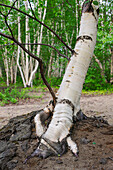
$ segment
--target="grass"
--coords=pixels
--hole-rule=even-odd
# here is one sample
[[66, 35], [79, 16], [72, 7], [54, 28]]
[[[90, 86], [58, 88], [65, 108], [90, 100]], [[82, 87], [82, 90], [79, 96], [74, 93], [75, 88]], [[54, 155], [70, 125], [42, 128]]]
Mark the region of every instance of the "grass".
[[82, 90], [82, 94], [91, 95], [108, 95], [113, 93], [113, 88], [109, 88], [111, 89], [98, 90], [91, 90], [85, 91], [87, 90]]
[[[1, 88], [0, 93], [0, 105], [3, 106], [6, 104], [10, 104], [11, 103], [15, 104], [16, 103], [21, 99], [26, 99], [30, 98], [35, 99], [39, 99], [43, 97], [44, 93], [45, 92], [47, 91], [47, 87], [45, 86], [40, 86], [36, 87], [36, 86], [24, 88], [15, 86], [12, 86], [8, 87], [1, 87], [0, 90]], [[34, 94], [34, 93], [38, 93], [39, 91], [39, 95]], [[32, 93], [33, 91], [33, 95]]]
[[[44, 96], [44, 92], [48, 91], [48, 90], [46, 86], [37, 86], [36, 88], [36, 86], [25, 88], [15, 86], [11, 86], [7, 88], [3, 87], [0, 88], [1, 89], [0, 94], [0, 105], [3, 106], [6, 104], [13, 103], [13, 104], [17, 103], [20, 99], [26, 99], [30, 98], [35, 99], [39, 99], [43, 97]], [[108, 95], [113, 93], [113, 86], [112, 88], [101, 90], [91, 90], [85, 91], [87, 90], [82, 90], [82, 94], [91, 95]], [[55, 91], [59, 88], [57, 87], [53, 87], [53, 90]], [[38, 93], [39, 91], [39, 95], [34, 94], [34, 93]], [[33, 95], [32, 93], [33, 91]]]

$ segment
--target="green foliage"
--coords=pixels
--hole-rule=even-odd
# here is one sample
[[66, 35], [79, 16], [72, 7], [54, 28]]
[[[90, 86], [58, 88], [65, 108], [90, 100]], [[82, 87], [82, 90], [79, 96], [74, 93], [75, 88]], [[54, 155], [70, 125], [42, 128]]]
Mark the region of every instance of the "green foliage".
[[23, 99], [28, 97], [27, 94], [29, 92], [24, 89], [20, 89], [22, 90], [15, 88], [11, 88], [13, 87], [9, 88], [11, 87], [7, 88], [1, 91], [0, 94], [0, 105], [2, 105], [12, 103], [17, 103], [19, 99]]
[[95, 5], [98, 5], [98, 1], [93, 1], [94, 6]]
[[82, 94], [89, 95], [108, 95], [113, 93], [113, 87], [111, 86], [110, 85], [107, 89], [99, 90], [84, 90], [83, 88], [82, 93]]
[[98, 65], [94, 60], [95, 59], [93, 59], [88, 70], [85, 81], [83, 88], [85, 90], [99, 90], [104, 89], [109, 87], [109, 83], [107, 83], [105, 82], [105, 78], [101, 77], [101, 71]]
[[[62, 80], [62, 77], [49, 77], [51, 78], [47, 78], [47, 80], [50, 85], [51, 86], [56, 87], [60, 85]], [[43, 86], [44, 86], [44, 81], [43, 83], [42, 79], [38, 79], [38, 80], [35, 79], [33, 83], [35, 86], [40, 86], [38, 87]]]
[[[113, 36], [112, 32], [113, 28], [112, 19], [112, 9], [113, 5], [111, 0], [103, 0], [100, 6], [100, 12], [98, 25], [97, 42], [95, 49], [95, 55], [101, 63], [104, 69], [105, 78], [108, 83], [101, 77], [101, 71], [97, 63], [93, 61], [88, 71], [84, 86], [84, 90], [93, 90], [109, 88], [110, 79], [113, 75], [111, 75], [111, 53], [110, 51], [113, 47]], [[81, 11], [81, 7], [80, 1], [70, 0], [72, 1], [53, 0], [55, 1], [48, 0], [46, 18], [44, 23], [56, 32], [63, 40], [65, 42], [66, 42], [73, 50], [76, 42], [76, 38], [78, 34], [80, 23]], [[65, 71], [66, 64], [66, 60], [61, 57], [52, 49], [45, 46], [41, 46], [40, 56], [38, 57], [42, 58], [44, 66], [44, 73], [47, 78], [50, 59], [51, 55], [53, 58], [51, 74], [51, 78], [48, 78], [47, 79], [51, 86], [59, 86], [61, 82], [63, 75]], [[2, 72], [3, 78], [0, 78], [0, 86], [6, 86], [6, 78], [4, 60], [2, 60], [6, 57], [9, 59], [9, 69], [10, 67], [10, 62], [13, 58], [16, 64], [17, 50], [17, 46], [6, 46], [0, 49], [0, 67], [2, 68]], [[26, 34], [25, 30], [26, 22], [24, 15], [14, 10], [12, 10], [8, 18], [8, 22], [10, 26], [13, 31], [15, 38], [18, 38], [18, 24], [17, 17], [20, 16], [21, 41], [25, 42], [26, 38]], [[71, 57], [71, 53], [62, 46], [64, 46], [56, 37], [51, 34], [52, 33], [45, 28], [44, 27], [43, 32], [42, 43], [53, 45], [55, 47], [63, 54], [68, 55], [68, 57]], [[41, 25], [37, 22], [35, 20], [29, 19], [29, 24], [28, 22], [29, 27], [30, 43], [34, 42], [38, 43], [38, 33], [40, 36], [40, 29]], [[20, 90], [14, 89], [9, 89], [9, 91], [5, 91], [0, 94], [3, 101], [7, 103], [11, 102], [14, 103], [20, 98], [23, 98], [20, 95]], [[39, 0], [38, 2], [29, 0], [34, 6], [33, 10], [37, 18], [40, 20], [40, 11], [44, 11], [45, 6], [43, 0]], [[10, 33], [6, 26], [2, 15], [0, 15], [0, 30], [4, 33], [10, 35]], [[43, 86], [44, 84], [40, 77], [39, 70], [35, 77], [33, 84], [37, 86]], [[3, 37], [0, 37], [0, 45], [10, 44], [14, 42]], [[36, 55], [37, 53], [37, 46], [29, 46], [29, 50]], [[17, 74], [17, 84], [22, 85], [22, 82], [20, 74], [18, 69]], [[20, 0], [20, 9], [26, 13], [24, 1]], [[7, 14], [9, 9], [10, 8], [0, 7], [3, 14]], [[61, 75], [60, 74], [55, 77], [54, 73], [55, 69], [59, 70], [63, 70]], [[13, 2], [8, 0], [6, 1], [2, 0], [2, 3], [9, 5], [12, 5]], [[95, 0], [93, 2], [94, 5], [98, 5], [98, 2]], [[27, 12], [32, 15], [29, 8]], [[20, 64], [22, 64], [21, 57], [20, 53]], [[9, 70], [9, 81], [10, 79], [10, 68]], [[7, 50], [7, 57], [4, 51]], [[87, 3], [91, 0], [88, 0], [84, 3]], [[8, 96], [9, 92], [12, 97]]]

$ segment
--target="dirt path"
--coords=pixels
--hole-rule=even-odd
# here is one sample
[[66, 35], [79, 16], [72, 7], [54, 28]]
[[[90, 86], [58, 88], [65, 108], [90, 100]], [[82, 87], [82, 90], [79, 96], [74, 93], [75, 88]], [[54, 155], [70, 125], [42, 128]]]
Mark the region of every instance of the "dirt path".
[[[34, 99], [22, 100], [17, 103], [19, 104], [8, 105], [1, 107], [0, 108], [0, 127], [1, 127], [8, 123], [9, 119], [13, 117], [19, 116], [20, 115], [29, 113], [32, 111], [38, 110], [44, 108], [44, 106], [46, 106], [50, 100], [50, 94], [47, 92], [46, 91], [41, 99]], [[104, 119], [108, 120], [109, 123], [113, 125], [113, 94], [109, 95], [97, 96], [82, 96], [81, 99], [81, 108], [86, 115], [91, 116], [103, 116], [104, 118]], [[35, 94], [36, 96], [36, 93]]]

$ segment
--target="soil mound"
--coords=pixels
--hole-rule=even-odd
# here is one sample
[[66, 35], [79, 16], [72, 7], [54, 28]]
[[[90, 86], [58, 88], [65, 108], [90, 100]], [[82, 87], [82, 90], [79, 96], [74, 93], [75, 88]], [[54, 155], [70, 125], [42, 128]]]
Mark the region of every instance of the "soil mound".
[[34, 116], [43, 111], [41, 110], [33, 112], [26, 115], [18, 116], [14, 118], [10, 119], [9, 123], [0, 130], [0, 170], [42, 170], [46, 169], [51, 170], [59, 170], [57, 169], [66, 170], [74, 170], [72, 169], [81, 170], [90, 170], [94, 169], [98, 170], [102, 169], [103, 170], [113, 170], [113, 126], [111, 126], [105, 121], [100, 117], [88, 118], [87, 120], [79, 121], [75, 123], [72, 131], [72, 139], [78, 144], [79, 150], [79, 156], [75, 157], [69, 150], [61, 157], [50, 157], [46, 159], [42, 159], [37, 157], [32, 158], [25, 164], [23, 163], [28, 156], [37, 148], [38, 143], [37, 138], [35, 134]]

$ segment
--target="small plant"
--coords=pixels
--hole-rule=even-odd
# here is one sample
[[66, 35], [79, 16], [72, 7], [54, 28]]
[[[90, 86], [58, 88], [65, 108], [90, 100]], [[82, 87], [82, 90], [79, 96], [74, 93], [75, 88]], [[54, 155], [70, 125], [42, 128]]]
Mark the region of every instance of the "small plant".
[[0, 94], [0, 105], [3, 106], [5, 104], [13, 103], [17, 103], [19, 99], [23, 99], [29, 97], [27, 95], [28, 91], [23, 89], [21, 89], [21, 90], [15, 87], [14, 88], [10, 87], [6, 88], [6, 89], [1, 91]]

